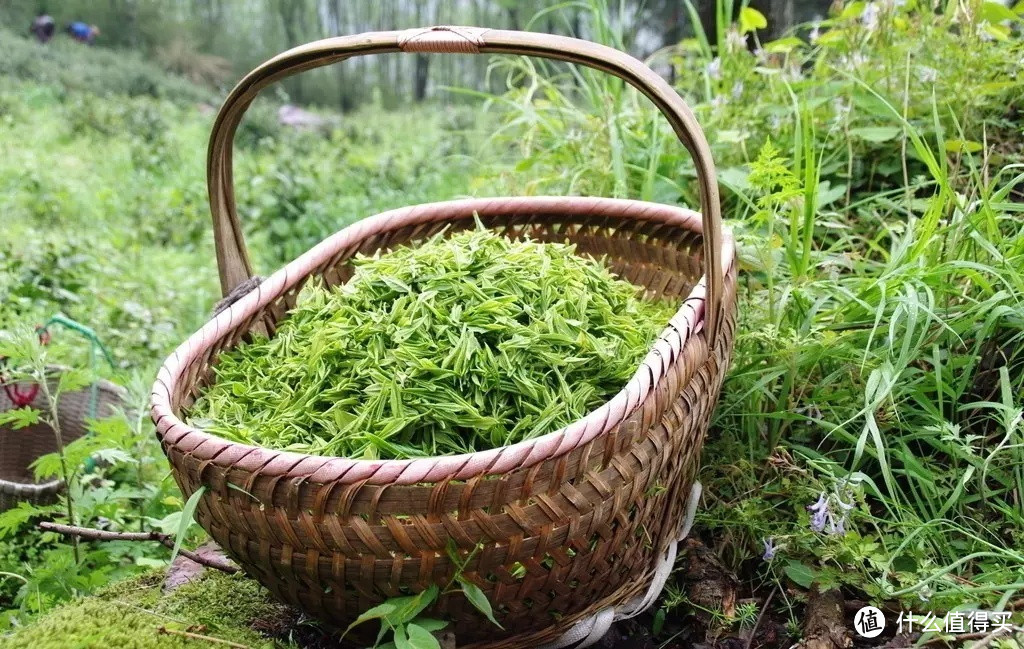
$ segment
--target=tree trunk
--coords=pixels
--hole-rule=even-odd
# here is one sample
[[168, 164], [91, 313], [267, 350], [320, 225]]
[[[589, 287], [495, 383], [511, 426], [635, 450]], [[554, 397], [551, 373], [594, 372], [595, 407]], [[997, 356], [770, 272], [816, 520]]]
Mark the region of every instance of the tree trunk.
[[429, 76], [430, 57], [423, 54], [417, 54], [415, 60], [414, 95], [414, 101], [421, 102], [425, 100]]

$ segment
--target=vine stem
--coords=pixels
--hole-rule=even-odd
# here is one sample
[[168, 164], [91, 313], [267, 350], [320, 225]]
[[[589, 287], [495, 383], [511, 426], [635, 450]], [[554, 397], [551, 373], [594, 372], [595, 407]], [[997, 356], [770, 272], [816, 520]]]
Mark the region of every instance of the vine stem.
[[251, 649], [246, 645], [236, 643], [226, 640], [203, 634], [196, 633], [191, 631], [181, 631], [161, 626], [158, 630], [160, 634], [174, 635], [190, 639], [199, 640], [206, 642], [226, 645], [226, 646], [239, 649]]
[[[46, 399], [59, 452], [59, 459], [66, 492], [65, 498], [67, 515], [70, 524], [74, 526], [76, 522], [73, 505], [72, 490], [72, 479], [67, 464], [57, 401], [51, 392], [45, 369], [43, 369], [39, 383]], [[76, 564], [80, 563], [80, 551], [78, 537], [72, 537], [73, 554]]]
[[[150, 541], [159, 543], [170, 549], [174, 547], [174, 541], [169, 535], [154, 531], [144, 532], [116, 532], [50, 522], [41, 522], [38, 527], [43, 530], [83, 539], [101, 541]], [[230, 574], [238, 573], [239, 568], [228, 561], [203, 556], [186, 549], [180, 549], [179, 553], [183, 556], [198, 564]]]

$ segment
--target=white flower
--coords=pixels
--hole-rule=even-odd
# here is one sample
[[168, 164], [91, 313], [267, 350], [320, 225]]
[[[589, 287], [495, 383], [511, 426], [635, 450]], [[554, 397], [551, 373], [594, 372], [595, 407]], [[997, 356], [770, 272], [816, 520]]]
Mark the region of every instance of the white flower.
[[878, 25], [879, 8], [877, 4], [873, 2], [866, 3], [866, 5], [860, 17], [860, 20], [863, 26], [869, 31], [874, 31]]
[[740, 33], [737, 29], [732, 28], [727, 32], [726, 39], [726, 44], [728, 52], [733, 52], [742, 50], [746, 48], [746, 37]]
[[833, 128], [838, 128], [845, 120], [852, 106], [841, 98], [836, 98], [833, 102], [832, 106], [834, 115], [832, 122]]
[[839, 60], [840, 65], [850, 71], [856, 71], [867, 63], [867, 57], [860, 52], [856, 52], [850, 56], [842, 56]]
[[821, 34], [820, 27], [820, 21], [815, 21], [809, 34], [809, 39], [812, 44], [816, 43], [819, 38]]
[[921, 83], [932, 83], [936, 81], [938, 75], [937, 70], [928, 66], [919, 66], [918, 71], [918, 77]]
[[731, 90], [731, 95], [733, 99], [737, 100], [741, 98], [744, 89], [744, 85], [741, 81], [737, 81], [734, 85]]
[[714, 80], [721, 80], [721, 67], [722, 63], [720, 57], [716, 57], [706, 66], [706, 71], [709, 77]]

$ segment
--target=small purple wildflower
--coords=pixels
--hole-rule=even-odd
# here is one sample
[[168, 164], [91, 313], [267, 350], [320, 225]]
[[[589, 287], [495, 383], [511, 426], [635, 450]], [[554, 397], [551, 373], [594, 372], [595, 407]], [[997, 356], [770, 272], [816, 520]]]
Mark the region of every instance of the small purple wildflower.
[[826, 497], [823, 491], [819, 497], [818, 501], [814, 504], [806, 508], [812, 513], [810, 524], [811, 529], [816, 532], [823, 532], [830, 514]]
[[765, 561], [771, 561], [775, 556], [777, 548], [774, 544], [774, 540], [770, 537], [763, 539], [764, 551], [762, 558]]

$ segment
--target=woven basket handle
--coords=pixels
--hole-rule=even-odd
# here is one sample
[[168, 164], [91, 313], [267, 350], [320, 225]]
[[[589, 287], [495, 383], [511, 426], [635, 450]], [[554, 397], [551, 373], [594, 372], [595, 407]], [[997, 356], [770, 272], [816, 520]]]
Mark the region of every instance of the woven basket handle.
[[637, 59], [613, 48], [578, 39], [540, 33], [494, 30], [471, 27], [434, 27], [401, 31], [377, 32], [331, 38], [299, 46], [270, 59], [243, 78], [227, 97], [214, 123], [208, 153], [208, 183], [222, 293], [227, 296], [233, 288], [250, 278], [252, 270], [237, 214], [233, 190], [232, 145], [236, 129], [248, 107], [262, 89], [272, 83], [297, 73], [361, 55], [398, 52], [463, 53], [480, 54], [497, 53], [527, 55], [572, 62], [607, 72], [628, 82], [651, 100], [665, 116], [694, 161], [699, 185], [707, 282], [705, 321], [708, 339], [713, 341], [721, 315], [724, 283], [721, 212], [714, 165], [707, 141], [692, 112], [679, 95], [658, 75]]

